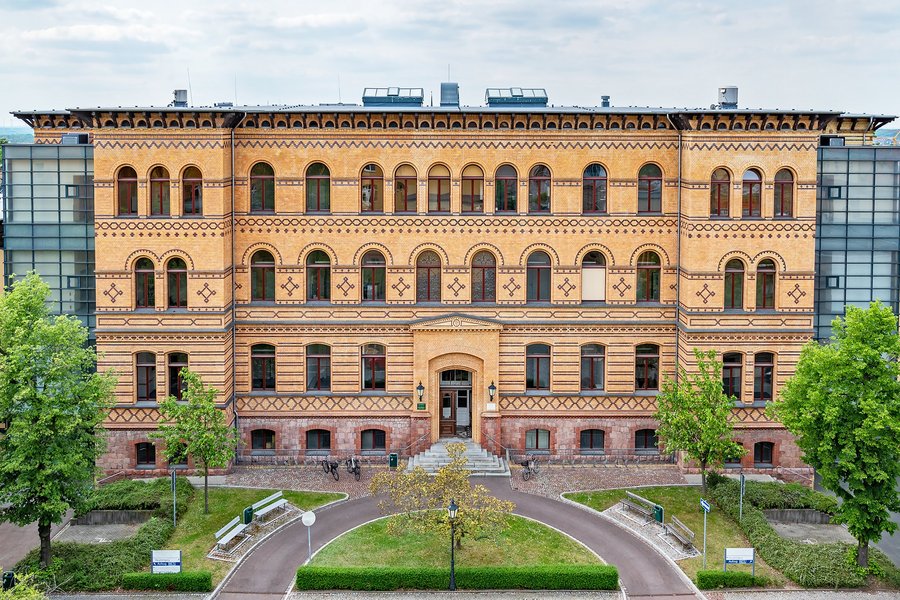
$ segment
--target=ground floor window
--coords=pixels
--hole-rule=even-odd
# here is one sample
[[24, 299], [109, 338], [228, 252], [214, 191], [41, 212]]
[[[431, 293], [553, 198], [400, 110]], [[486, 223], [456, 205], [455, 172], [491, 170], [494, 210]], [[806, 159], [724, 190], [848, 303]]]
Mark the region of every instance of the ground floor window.
[[156, 457], [155, 444], [148, 442], [144, 442], [136, 444], [136, 462], [138, 467], [155, 467], [156, 463]]
[[319, 429], [308, 430], [306, 435], [307, 441], [307, 449], [311, 451], [322, 450], [329, 450], [331, 447], [331, 432], [327, 430]]
[[580, 449], [583, 451], [600, 451], [604, 450], [605, 436], [604, 431], [597, 429], [589, 429], [580, 431]]
[[541, 429], [531, 429], [526, 432], [526, 450], [549, 450], [550, 446], [550, 434], [549, 430]]
[[773, 467], [774, 442], [759, 442], [754, 445], [754, 465], [757, 467]]
[[273, 453], [275, 448], [275, 435], [274, 431], [263, 429], [259, 429], [251, 432], [251, 450], [255, 453]]
[[384, 451], [386, 448], [386, 435], [384, 430], [370, 429], [368, 430], [364, 430], [361, 434], [361, 451]]
[[656, 431], [652, 429], [643, 429], [637, 431], [635, 435], [635, 449], [640, 453], [649, 453], [658, 452], [658, 437]]

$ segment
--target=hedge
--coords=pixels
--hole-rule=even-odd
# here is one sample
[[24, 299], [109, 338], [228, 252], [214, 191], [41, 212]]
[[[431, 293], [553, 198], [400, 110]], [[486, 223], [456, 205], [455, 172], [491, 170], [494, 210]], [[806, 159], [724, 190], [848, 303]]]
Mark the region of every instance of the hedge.
[[696, 581], [699, 589], [730, 588], [739, 588], [759, 586], [765, 586], [767, 582], [766, 578], [753, 576], [752, 574], [744, 572], [727, 572], [716, 570], [701, 570], [697, 572]]
[[[93, 491], [92, 497], [84, 509], [79, 514], [87, 513], [91, 510], [154, 510], [154, 516], [171, 519], [172, 503], [171, 482], [169, 478], [159, 478], [148, 482], [132, 480], [121, 480], [102, 486]], [[187, 508], [188, 504], [194, 493], [194, 488], [188, 481], [186, 477], [177, 477], [176, 492], [178, 515], [181, 516]]]
[[207, 571], [184, 571], [180, 573], [168, 573], [156, 574], [144, 572], [132, 573], [125, 573], [122, 578], [122, 588], [130, 590], [149, 590], [195, 592], [207, 592], [212, 591], [212, 573]]
[[[618, 590], [618, 573], [616, 567], [607, 565], [546, 565], [542, 566], [516, 567], [497, 566], [491, 567], [457, 567], [455, 573], [457, 587], [461, 589], [486, 590], [509, 589], [565, 590]], [[429, 567], [416, 568], [402, 567], [333, 567], [303, 566], [298, 569], [296, 579], [296, 590], [324, 590], [390, 591], [403, 589], [432, 590], [446, 589], [449, 581], [449, 569]]]

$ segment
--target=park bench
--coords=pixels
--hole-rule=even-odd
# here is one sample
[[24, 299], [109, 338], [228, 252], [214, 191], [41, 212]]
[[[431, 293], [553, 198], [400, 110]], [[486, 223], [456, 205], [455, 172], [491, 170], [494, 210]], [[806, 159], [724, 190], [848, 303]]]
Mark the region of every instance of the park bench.
[[289, 504], [287, 500], [283, 498], [283, 491], [279, 491], [253, 504], [252, 505], [254, 518], [262, 517], [276, 510], [285, 508]]
[[693, 543], [695, 536], [694, 532], [684, 525], [680, 520], [673, 516], [670, 521], [665, 527], [666, 532], [677, 539], [687, 548], [693, 547]]
[[623, 508], [626, 508], [643, 515], [652, 520], [656, 504], [636, 494], [626, 491], [626, 498], [621, 501]]
[[217, 548], [221, 550], [225, 548], [227, 544], [244, 531], [247, 527], [247, 525], [240, 522], [241, 521], [240, 517], [236, 517], [219, 530], [215, 534]]

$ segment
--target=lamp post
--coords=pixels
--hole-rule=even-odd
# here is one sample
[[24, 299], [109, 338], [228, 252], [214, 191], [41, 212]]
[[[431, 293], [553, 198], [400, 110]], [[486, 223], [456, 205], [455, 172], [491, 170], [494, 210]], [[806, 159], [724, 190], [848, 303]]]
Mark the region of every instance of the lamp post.
[[421, 381], [420, 381], [417, 387], [416, 386], [416, 391], [418, 398], [419, 402], [421, 402], [424, 394], [425, 389]]
[[451, 529], [451, 555], [450, 576], [449, 591], [456, 591], [455, 574], [455, 520], [457, 516], [458, 507], [453, 499], [447, 507]]
[[493, 401], [497, 390], [497, 389], [493, 380], [488, 388], [488, 389], [490, 401]]

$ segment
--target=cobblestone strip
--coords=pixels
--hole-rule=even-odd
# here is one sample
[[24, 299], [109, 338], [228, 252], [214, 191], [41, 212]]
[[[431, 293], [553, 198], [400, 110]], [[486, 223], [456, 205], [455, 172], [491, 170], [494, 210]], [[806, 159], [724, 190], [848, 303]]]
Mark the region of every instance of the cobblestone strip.
[[334, 481], [331, 475], [325, 473], [321, 467], [305, 466], [239, 466], [225, 476], [225, 485], [236, 487], [245, 487], [300, 491], [313, 491], [347, 493], [349, 500], [369, 496], [369, 483], [376, 472], [387, 470], [387, 467], [362, 467], [360, 482], [356, 480], [340, 464], [340, 481]]
[[542, 466], [537, 475], [526, 482], [522, 479], [520, 466], [513, 466], [510, 482], [512, 489], [553, 499], [557, 499], [562, 493], [586, 490], [602, 490], [665, 485], [686, 485], [687, 481], [677, 465], [607, 466], [598, 465], [589, 467]]

